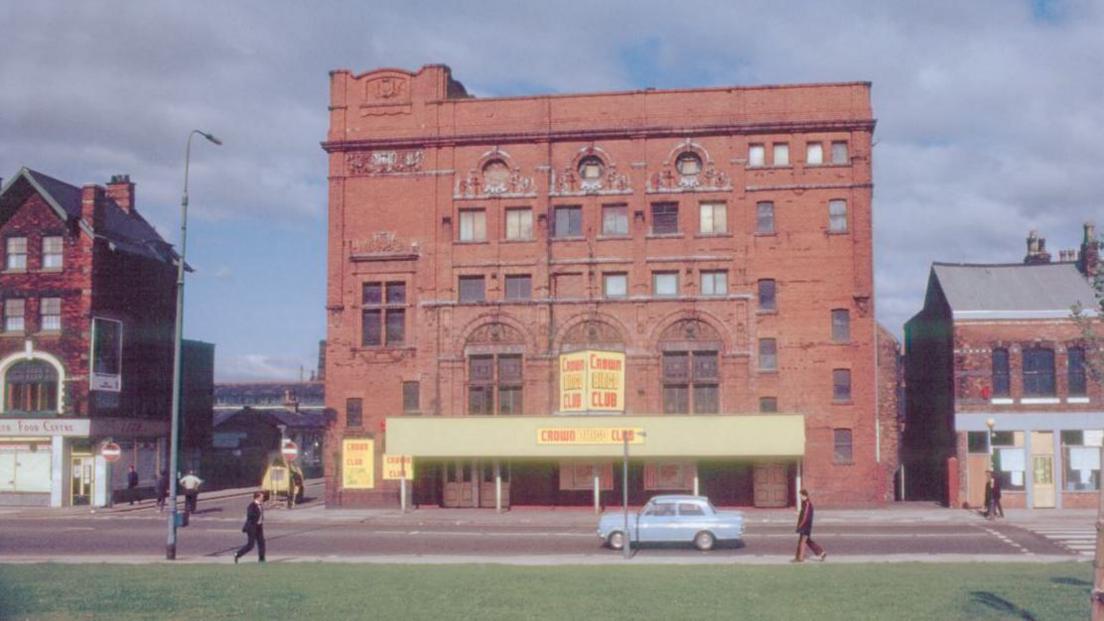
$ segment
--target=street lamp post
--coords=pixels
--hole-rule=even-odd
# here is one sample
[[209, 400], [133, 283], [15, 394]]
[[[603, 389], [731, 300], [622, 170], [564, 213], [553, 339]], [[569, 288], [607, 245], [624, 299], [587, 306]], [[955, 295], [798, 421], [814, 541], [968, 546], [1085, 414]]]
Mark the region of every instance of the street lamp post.
[[991, 417], [986, 420], [986, 425], [988, 429], [987, 438], [987, 445], [989, 461], [989, 470], [993, 470], [993, 432], [997, 421]]
[[199, 135], [215, 145], [222, 145], [221, 141], [212, 134], [198, 130], [193, 130], [189, 133], [186, 145], [184, 180], [181, 208], [181, 228], [179, 256], [177, 260], [176, 304], [173, 362], [169, 469], [169, 495], [171, 502], [166, 549], [166, 560], [176, 560], [177, 525], [177, 478], [178, 462], [181, 385], [181, 360], [186, 243], [188, 195], [188, 180], [191, 142], [194, 135]]

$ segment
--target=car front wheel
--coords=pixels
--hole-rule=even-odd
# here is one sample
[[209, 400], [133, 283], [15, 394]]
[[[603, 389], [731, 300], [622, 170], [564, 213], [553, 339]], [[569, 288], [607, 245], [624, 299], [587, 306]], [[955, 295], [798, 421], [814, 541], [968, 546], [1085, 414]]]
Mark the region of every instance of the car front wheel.
[[623, 532], [615, 531], [608, 536], [608, 543], [609, 547], [614, 550], [620, 550], [623, 548], [625, 541]]
[[694, 544], [700, 551], [707, 551], [712, 549], [715, 544], [715, 538], [710, 532], [702, 531], [697, 534], [694, 539]]

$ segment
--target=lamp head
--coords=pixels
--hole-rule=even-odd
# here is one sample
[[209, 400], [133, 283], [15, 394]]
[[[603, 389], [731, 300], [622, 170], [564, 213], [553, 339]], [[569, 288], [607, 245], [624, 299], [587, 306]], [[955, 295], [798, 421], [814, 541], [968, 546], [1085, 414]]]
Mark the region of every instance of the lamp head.
[[986, 421], [986, 426], [989, 428], [990, 432], [994, 429], [996, 422], [994, 418], [988, 418]]
[[212, 134], [211, 133], [201, 132], [202, 135], [209, 141], [215, 144], [220, 146], [223, 144], [221, 140]]

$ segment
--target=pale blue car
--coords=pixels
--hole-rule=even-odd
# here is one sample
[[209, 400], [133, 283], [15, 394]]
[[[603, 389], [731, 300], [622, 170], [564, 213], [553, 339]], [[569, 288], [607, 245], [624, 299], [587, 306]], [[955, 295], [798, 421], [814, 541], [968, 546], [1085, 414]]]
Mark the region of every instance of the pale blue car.
[[[653, 497], [639, 512], [630, 512], [628, 516], [628, 533], [634, 543], [684, 542], [692, 543], [700, 550], [711, 550], [718, 541], [734, 541], [742, 539], [744, 530], [744, 517], [740, 511], [718, 511], [706, 497], [686, 495], [661, 495]], [[616, 550], [621, 550], [625, 542], [624, 514], [620, 512], [606, 512], [600, 517], [597, 532], [603, 543]]]

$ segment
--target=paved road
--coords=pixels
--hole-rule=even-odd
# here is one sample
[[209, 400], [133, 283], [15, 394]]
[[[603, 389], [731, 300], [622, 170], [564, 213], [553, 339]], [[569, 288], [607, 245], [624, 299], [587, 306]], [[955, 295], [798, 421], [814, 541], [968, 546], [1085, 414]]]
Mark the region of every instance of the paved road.
[[[391, 510], [364, 511], [326, 510], [316, 498], [292, 510], [274, 507], [266, 512], [266, 529], [270, 560], [411, 560], [432, 561], [479, 560], [498, 561], [526, 559], [530, 562], [612, 562], [620, 559], [620, 553], [601, 546], [594, 532], [595, 516], [585, 511], [543, 511], [519, 510], [500, 515], [493, 512], [431, 509], [404, 514]], [[1045, 535], [1046, 522], [1023, 527], [1009, 522], [988, 522], [965, 512], [933, 509], [931, 513], [841, 512], [819, 511], [815, 537], [828, 551], [830, 560], [1073, 560], [1084, 557], [1060, 539]], [[153, 560], [163, 556], [166, 534], [166, 515], [148, 507], [91, 513], [86, 510], [0, 512], [0, 561], [103, 559]], [[660, 562], [782, 562], [792, 556], [795, 540], [791, 512], [748, 512], [744, 542], [703, 554], [688, 546], [668, 545], [646, 547], [636, 553], [636, 559]], [[178, 531], [178, 559], [229, 562], [231, 553], [245, 540], [240, 528], [248, 497], [201, 500], [198, 513], [192, 516], [191, 525]], [[308, 485], [308, 495], [317, 495], [321, 488]]]

